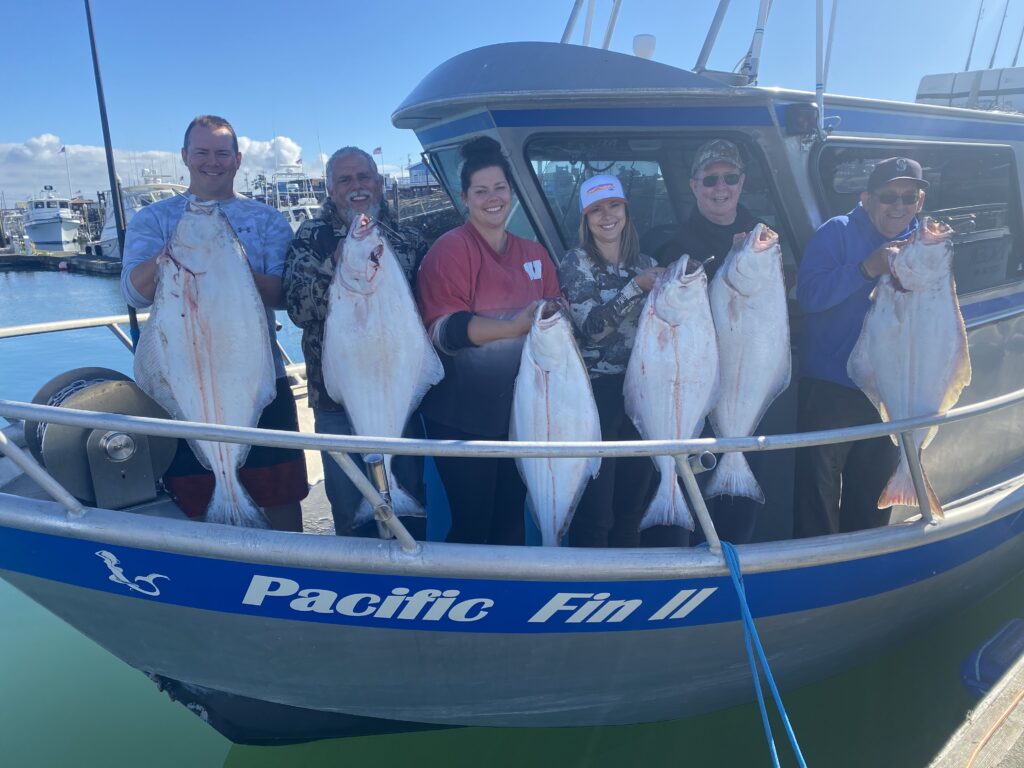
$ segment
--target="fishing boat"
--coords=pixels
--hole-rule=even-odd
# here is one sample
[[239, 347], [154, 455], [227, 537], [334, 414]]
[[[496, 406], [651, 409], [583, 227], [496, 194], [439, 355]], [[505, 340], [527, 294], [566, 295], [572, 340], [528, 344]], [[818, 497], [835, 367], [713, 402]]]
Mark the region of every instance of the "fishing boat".
[[75, 254], [79, 251], [78, 238], [84, 222], [80, 215], [72, 209], [70, 199], [57, 195], [52, 186], [47, 185], [37, 194], [29, 198], [24, 209], [24, 231], [37, 251], [65, 254]]
[[[143, 183], [122, 187], [121, 191], [126, 225], [140, 209], [148, 205], [184, 192], [188, 188], [181, 184], [171, 182], [153, 170], [143, 169]], [[114, 210], [113, 205], [107, 205], [102, 230], [98, 241], [85, 247], [87, 254], [119, 260], [120, 254]]]
[[271, 176], [271, 195], [268, 202], [278, 209], [286, 219], [294, 232], [301, 226], [302, 222], [316, 218], [326, 194], [322, 179], [315, 179], [306, 175], [301, 164], [284, 164]]
[[[710, 138], [728, 136], [749, 158], [744, 203], [781, 235], [791, 268], [814, 229], [831, 215], [850, 210], [875, 162], [895, 154], [914, 154], [929, 179], [928, 212], [954, 224], [956, 278], [975, 374], [955, 411], [889, 423], [799, 436], [793, 423], [765, 437], [634, 443], [461, 443], [309, 435], [169, 422], [122, 398], [120, 385], [83, 372], [47, 387], [34, 404], [0, 400], [0, 416], [28, 422], [27, 449], [19, 449], [17, 429], [0, 433], [0, 577], [162, 686], [236, 741], [266, 742], [436, 726], [557, 726], [635, 723], [679, 718], [752, 700], [751, 673], [744, 650], [743, 612], [748, 608], [776, 680], [784, 691], [838, 672], [884, 649], [952, 608], [978, 598], [1024, 570], [1024, 389], [1024, 284], [1021, 193], [1024, 117], [755, 87], [610, 51], [556, 43], [508, 43], [462, 53], [429, 73], [392, 115], [396, 127], [415, 130], [438, 181], [456, 194], [459, 145], [481, 133], [499, 140], [510, 160], [518, 206], [509, 228], [560, 255], [571, 245], [579, 213], [576, 186], [587, 172], [613, 173], [623, 178], [645, 252], [652, 252], [688, 214], [687, 180], [695, 149]], [[348, 452], [450, 455], [675, 455], [708, 543], [692, 549], [606, 550], [414, 542], [392, 515], [381, 492], [346, 462]], [[792, 541], [792, 477], [781, 471], [770, 487], [756, 542], [735, 547], [745, 589], [739, 593], [693, 477], [711, 451], [772, 451], [785, 458], [797, 447], [907, 432], [933, 425], [940, 428], [923, 461], [946, 514], [939, 520], [926, 506], [898, 508], [888, 527]], [[161, 441], [175, 436], [331, 451], [376, 508], [387, 536], [375, 541], [189, 523], [152, 484]], [[1, 330], [2, 338], [106, 325], [129, 346], [118, 317]], [[922, 489], [916, 453], [906, 454]]]

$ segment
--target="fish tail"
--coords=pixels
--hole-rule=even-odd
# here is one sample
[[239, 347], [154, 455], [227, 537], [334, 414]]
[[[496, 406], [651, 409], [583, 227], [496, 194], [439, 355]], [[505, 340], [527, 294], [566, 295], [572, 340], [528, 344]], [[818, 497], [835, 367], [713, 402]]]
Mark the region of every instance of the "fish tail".
[[255, 504], [238, 479], [233, 471], [217, 477], [212, 498], [207, 508], [205, 518], [207, 522], [246, 527], [268, 528], [269, 524], [263, 513]]
[[693, 532], [695, 523], [687, 506], [674, 471], [667, 471], [663, 470], [657, 493], [650, 503], [640, 523], [640, 531], [658, 525], [682, 526]]
[[[893, 505], [918, 506], [918, 500], [912, 476], [905, 458], [902, 454], [896, 471], [890, 479], [878, 500], [878, 509], [885, 509]], [[942, 519], [944, 515], [941, 505], [922, 466], [922, 472], [930, 509], [936, 518]]]
[[765, 503], [764, 493], [755, 478], [743, 453], [739, 452], [730, 452], [722, 456], [704, 492], [705, 498], [719, 495], [740, 496], [749, 498], [761, 504]]
[[[390, 492], [392, 508], [395, 515], [401, 517], [425, 517], [426, 513], [421, 504], [412, 496], [394, 481], [392, 476], [390, 486]], [[369, 522], [374, 519], [373, 508], [369, 501], [364, 498], [360, 502], [355, 515], [353, 525], [357, 527]]]

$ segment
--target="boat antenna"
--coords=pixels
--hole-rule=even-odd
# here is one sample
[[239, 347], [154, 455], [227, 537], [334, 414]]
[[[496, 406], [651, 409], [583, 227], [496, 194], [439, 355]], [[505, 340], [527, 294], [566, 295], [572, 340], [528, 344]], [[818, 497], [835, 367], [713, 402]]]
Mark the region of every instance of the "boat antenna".
[[719, 30], [723, 21], [730, 2], [730, 0], [719, 0], [719, 4], [707, 34], [693, 71], [698, 74], [704, 71], [707, 67], [706, 65], [716, 41]]
[[606, 50], [609, 48], [613, 32], [615, 28], [621, 5], [622, 0], [614, 0], [606, 28], [605, 35], [603, 40], [602, 49]]
[[[93, 26], [90, 0], [84, 0], [93, 64], [95, 81], [105, 148], [106, 160], [112, 200], [108, 201], [108, 205], [113, 205], [120, 255], [123, 264], [125, 237], [125, 221], [120, 186], [116, 175], [110, 134]], [[129, 305], [128, 310], [131, 339], [134, 347], [138, 343], [140, 332], [135, 308]]]
[[829, 19], [829, 28], [824, 60], [822, 82], [823, 90], [827, 85], [830, 67], [832, 48], [836, 23], [837, 10], [838, 0], [832, 0], [832, 4]]
[[968, 71], [970, 68], [970, 64], [976, 39], [977, 33], [983, 13], [984, 4], [984, 0], [979, 0], [978, 15], [977, 13], [976, 22], [970, 45], [967, 59], [964, 71]]
[[564, 31], [563, 32], [560, 42], [564, 44], [568, 42], [571, 37], [575, 27], [576, 22], [583, 4], [583, 0], [575, 0], [573, 7], [571, 11]]
[[756, 84], [758, 75], [764, 33], [771, 6], [771, 0], [761, 0], [755, 29], [749, 49], [739, 69], [739, 73], [743, 76], [747, 84], [752, 85]]
[[1008, 11], [1008, 6], [1009, 0], [1004, 3], [1004, 12], [999, 27], [988, 67], [989, 69], [993, 68], [998, 47]]
[[1022, 44], [1024, 41], [1024, 25], [1022, 25], [1021, 33], [1019, 37], [1018, 42], [1013, 60], [1011, 66], [1016, 67]]

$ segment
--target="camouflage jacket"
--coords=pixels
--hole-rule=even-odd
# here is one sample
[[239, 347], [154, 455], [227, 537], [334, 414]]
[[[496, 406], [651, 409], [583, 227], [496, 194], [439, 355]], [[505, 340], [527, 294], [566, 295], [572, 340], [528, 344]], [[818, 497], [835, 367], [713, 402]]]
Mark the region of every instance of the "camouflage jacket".
[[624, 373], [629, 359], [636, 333], [639, 315], [646, 296], [633, 279], [639, 272], [655, 265], [653, 258], [640, 254], [636, 268], [614, 267], [605, 263], [597, 264], [583, 249], [578, 248], [568, 251], [559, 264], [558, 277], [562, 291], [569, 304], [581, 353], [591, 378]]
[[[330, 398], [324, 386], [322, 373], [323, 333], [328, 307], [329, 288], [334, 272], [332, 257], [339, 243], [348, 234], [348, 227], [338, 215], [332, 202], [327, 199], [317, 218], [303, 222], [289, 247], [283, 277], [288, 315], [302, 330], [302, 344], [307, 374], [310, 408], [332, 411], [341, 410], [341, 406]], [[386, 238], [412, 286], [415, 271], [429, 246], [416, 228], [396, 222], [383, 201], [378, 217]]]

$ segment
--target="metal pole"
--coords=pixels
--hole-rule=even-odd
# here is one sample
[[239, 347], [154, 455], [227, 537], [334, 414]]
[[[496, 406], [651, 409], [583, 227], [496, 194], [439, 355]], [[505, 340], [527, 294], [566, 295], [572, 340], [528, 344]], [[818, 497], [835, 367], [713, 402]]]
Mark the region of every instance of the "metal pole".
[[771, 0], [761, 0], [758, 15], [757, 22], [751, 44], [740, 71], [746, 78], [747, 84], [756, 84], [759, 71], [759, 64], [765, 29], [771, 6]]
[[712, 554], [722, 557], [721, 543], [709, 514], [702, 495], [686, 455], [675, 456], [677, 471], [685, 485], [689, 499], [703, 531], [710, 550]]
[[374, 517], [389, 530], [399, 542], [404, 552], [413, 553], [419, 550], [419, 545], [394, 513], [390, 505], [381, 495], [374, 486], [357, 467], [351, 457], [346, 453], [331, 451], [329, 455], [343, 471], [349, 479], [370, 503], [374, 507]]
[[67, 181], [69, 188], [69, 201], [73, 198], [73, 194], [69, 168], [69, 164], [67, 146], [66, 144], [62, 146], [62, 153], [64, 154], [65, 160]]
[[568, 42], [571, 37], [573, 31], [581, 8], [584, 0], [576, 0], [568, 18], [567, 24], [561, 38], [560, 42], [564, 44]]
[[977, 33], [982, 15], [984, 3], [984, 0], [979, 0], [978, 14], [977, 14], [975, 27], [972, 36], [967, 59], [964, 70], [965, 72], [969, 70]]
[[713, 48], [721, 25], [731, 0], [719, 0], [719, 4], [705, 39], [704, 43], [693, 71], [699, 73], [705, 70], [708, 59]]
[[[125, 222], [120, 186], [115, 171], [113, 153], [103, 89], [91, 13], [90, 0], [84, 0], [93, 64], [95, 81], [105, 148], [108, 176], [113, 199], [115, 222], [122, 263], [124, 258]], [[135, 307], [128, 306], [130, 329], [133, 344], [137, 344], [140, 332]]]
[[1022, 27], [1021, 32], [1018, 41], [1014, 57], [1011, 66], [1016, 68], [1022, 44], [1024, 41], [1024, 24]]
[[590, 38], [595, 7], [595, 0], [588, 0], [587, 12], [585, 22], [583, 39], [582, 44], [585, 46], [589, 46], [590, 42]]
[[823, 28], [824, 24], [823, 15], [823, 0], [816, 0], [816, 81], [815, 89], [817, 109], [818, 135], [820, 139], [824, 134], [823, 97], [824, 93], [823, 70]]
[[603, 42], [602, 49], [606, 50], [609, 48], [612, 35], [617, 22], [617, 20], [622, 0], [614, 0]]
[[910, 431], [897, 434], [897, 441], [907, 460], [914, 486], [920, 513], [923, 521], [927, 523], [935, 523], [935, 517], [931, 509], [930, 502], [918, 452], [915, 448]]
[[34, 460], [31, 456], [9, 440], [4, 433], [0, 430], [0, 453], [5, 455], [31, 479], [66, 509], [69, 518], [81, 517], [85, 511], [82, 505], [72, 496]]
[[829, 20], [829, 30], [822, 77], [823, 89], [827, 87], [827, 83], [829, 74], [832, 47], [834, 35], [838, 0], [832, 0], [832, 5]]
[[996, 40], [994, 44], [992, 53], [988, 67], [989, 69], [993, 68], [998, 47], [1008, 11], [1008, 6], [1009, 0], [1006, 0], [1004, 7], [1004, 11], [998, 30]]

